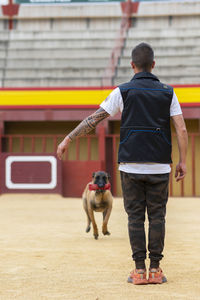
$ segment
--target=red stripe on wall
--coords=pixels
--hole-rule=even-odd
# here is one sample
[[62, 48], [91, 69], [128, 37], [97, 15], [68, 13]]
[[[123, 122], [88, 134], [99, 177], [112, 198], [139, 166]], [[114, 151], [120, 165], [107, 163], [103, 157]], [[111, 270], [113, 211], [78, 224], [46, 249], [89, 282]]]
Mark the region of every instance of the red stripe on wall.
[[190, 102], [192, 103], [180, 103], [181, 107], [200, 107], [200, 103], [194, 103]]
[[[41, 109], [98, 109], [99, 107], [99, 105], [28, 105], [24, 106], [24, 105], [13, 106], [9, 105], [11, 106], [0, 106], [0, 110], [10, 110], [15, 109], [20, 110]], [[200, 107], [200, 103], [180, 103], [181, 107]]]

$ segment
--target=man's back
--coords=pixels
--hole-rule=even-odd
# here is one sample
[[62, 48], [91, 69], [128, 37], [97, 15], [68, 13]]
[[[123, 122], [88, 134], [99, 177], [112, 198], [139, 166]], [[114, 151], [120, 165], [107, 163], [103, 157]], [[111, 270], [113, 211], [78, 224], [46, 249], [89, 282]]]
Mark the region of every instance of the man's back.
[[128, 163], [135, 162], [144, 163], [142, 162], [159, 163], [171, 163], [171, 143], [170, 120], [170, 110], [173, 94], [173, 88], [161, 83], [156, 76], [149, 72], [138, 72], [130, 82], [120, 85], [119, 88], [122, 96], [124, 109], [123, 108], [121, 121], [120, 134], [119, 162]]

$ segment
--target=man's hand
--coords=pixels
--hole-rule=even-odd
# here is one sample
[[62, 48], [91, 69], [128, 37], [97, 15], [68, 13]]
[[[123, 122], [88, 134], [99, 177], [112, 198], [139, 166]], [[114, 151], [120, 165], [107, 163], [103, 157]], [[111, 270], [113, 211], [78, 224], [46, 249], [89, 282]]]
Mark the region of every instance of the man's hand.
[[65, 137], [63, 141], [58, 145], [57, 150], [57, 156], [61, 161], [62, 157], [62, 156], [67, 149], [71, 141], [71, 140], [68, 136], [66, 137]]
[[187, 130], [185, 124], [182, 114], [178, 115], [176, 115], [171, 117], [173, 121], [177, 135], [178, 146], [179, 150], [179, 162], [176, 167], [175, 176], [177, 182], [181, 180], [185, 177], [186, 173], [186, 158], [188, 142]]
[[186, 164], [184, 163], [178, 163], [176, 167], [175, 176], [177, 182], [181, 180], [183, 180], [183, 179], [185, 176], [187, 171], [186, 170]]

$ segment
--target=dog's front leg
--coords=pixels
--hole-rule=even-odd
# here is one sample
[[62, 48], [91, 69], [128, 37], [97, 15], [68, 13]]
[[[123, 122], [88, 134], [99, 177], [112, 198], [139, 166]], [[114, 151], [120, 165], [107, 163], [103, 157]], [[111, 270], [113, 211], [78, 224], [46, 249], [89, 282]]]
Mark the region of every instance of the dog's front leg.
[[91, 207], [89, 207], [88, 210], [89, 216], [93, 226], [93, 234], [95, 239], [98, 239], [98, 230], [97, 225], [95, 221], [93, 209], [92, 211]]
[[91, 228], [90, 227], [91, 222], [88, 211], [87, 202], [87, 198], [85, 197], [83, 197], [83, 207], [86, 213], [87, 217], [87, 223], [86, 232], [89, 232]]
[[110, 233], [107, 228], [108, 221], [111, 213], [112, 207], [112, 205], [108, 207], [103, 213], [103, 218], [102, 233], [105, 235], [110, 235]]

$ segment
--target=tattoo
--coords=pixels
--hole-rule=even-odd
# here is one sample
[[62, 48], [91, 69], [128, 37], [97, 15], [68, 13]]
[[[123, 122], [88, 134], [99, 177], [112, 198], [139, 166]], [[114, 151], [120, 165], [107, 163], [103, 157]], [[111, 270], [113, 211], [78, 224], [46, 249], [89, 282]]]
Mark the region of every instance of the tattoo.
[[71, 140], [72, 140], [77, 137], [84, 136], [86, 135], [97, 126], [98, 123], [109, 116], [109, 115], [104, 109], [100, 108], [96, 111], [96, 112], [89, 116], [80, 123], [68, 136]]

